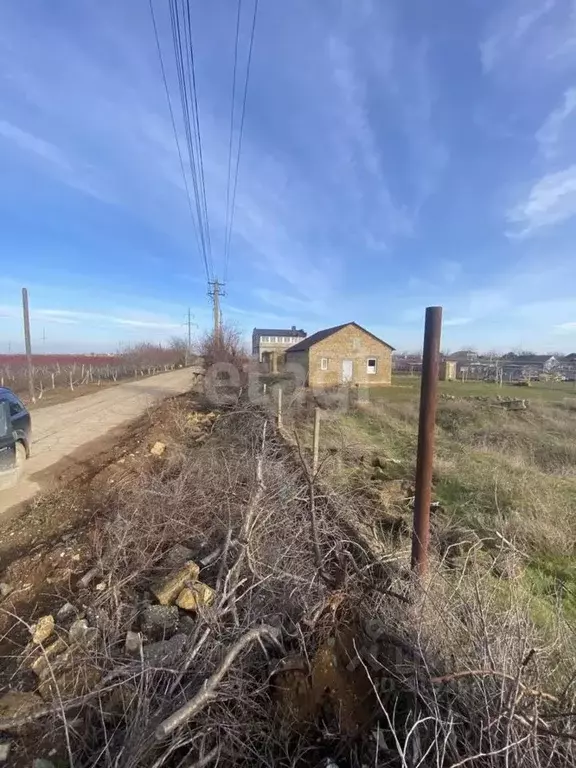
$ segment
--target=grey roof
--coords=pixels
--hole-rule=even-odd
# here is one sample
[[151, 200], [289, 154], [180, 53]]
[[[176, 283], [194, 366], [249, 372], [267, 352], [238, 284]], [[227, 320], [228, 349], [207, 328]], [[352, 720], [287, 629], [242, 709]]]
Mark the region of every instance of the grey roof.
[[350, 322], [336, 326], [321, 330], [313, 334], [302, 341], [290, 347], [286, 352], [288, 353], [308, 350], [312, 346], [325, 339], [342, 329], [350, 325], [354, 325], [357, 328], [366, 333], [379, 342], [393, 350], [394, 348], [355, 322]]
[[549, 355], [529, 355], [521, 356], [519, 355], [514, 357], [510, 358], [503, 359], [501, 362], [508, 365], [519, 364], [535, 364], [544, 363], [552, 359], [553, 356]]
[[306, 337], [306, 332], [301, 329], [269, 329], [253, 328], [253, 336], [268, 336], [272, 335], [281, 336], [293, 336]]

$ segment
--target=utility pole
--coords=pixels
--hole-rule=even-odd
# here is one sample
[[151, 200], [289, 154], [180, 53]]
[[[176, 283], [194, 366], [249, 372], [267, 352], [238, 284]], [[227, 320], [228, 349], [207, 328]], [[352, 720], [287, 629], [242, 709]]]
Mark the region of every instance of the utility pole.
[[225, 295], [224, 290], [223, 291], [224, 285], [220, 283], [216, 278], [214, 281], [209, 282], [209, 290], [208, 295], [212, 298], [213, 304], [214, 340], [220, 340], [221, 330], [221, 320], [220, 297]]
[[411, 564], [412, 568], [420, 578], [426, 575], [428, 564], [428, 550], [430, 535], [430, 510], [433, 466], [435, 422], [442, 322], [442, 307], [435, 306], [426, 308], [421, 388], [415, 492]]
[[46, 338], [46, 334], [45, 327], [43, 327], [43, 336], [42, 334], [43, 348], [45, 349]]
[[30, 326], [29, 309], [28, 294], [27, 289], [23, 287], [22, 292], [23, 316], [24, 327], [25, 345], [27, 360], [28, 378], [29, 394], [32, 403], [35, 403], [35, 397], [33, 377], [33, 371]]
[[187, 319], [188, 336], [187, 339], [187, 346], [185, 358], [185, 364], [188, 365], [189, 361], [190, 354], [191, 348], [191, 313], [190, 308], [188, 308]]

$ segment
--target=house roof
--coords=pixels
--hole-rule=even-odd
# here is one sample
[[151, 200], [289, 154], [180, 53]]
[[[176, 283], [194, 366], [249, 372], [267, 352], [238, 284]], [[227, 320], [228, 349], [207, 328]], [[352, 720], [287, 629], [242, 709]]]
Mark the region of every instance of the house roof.
[[289, 329], [271, 329], [253, 328], [253, 335], [258, 336], [268, 336], [272, 335], [279, 336], [293, 336], [306, 337], [306, 332], [301, 329], [296, 330], [295, 328]]
[[320, 342], [344, 328], [351, 325], [366, 333], [373, 338], [393, 350], [394, 348], [355, 322], [349, 322], [340, 325], [321, 330], [309, 336], [291, 347], [287, 351], [287, 353], [303, 351], [307, 350], [312, 346]]
[[576, 361], [576, 353], [570, 353], [562, 358], [562, 361], [568, 361], [573, 362], [571, 361]]
[[509, 365], [520, 364], [524, 365], [529, 364], [535, 364], [544, 363], [552, 359], [554, 357], [550, 355], [519, 355], [512, 358], [507, 359], [503, 359], [502, 362]]

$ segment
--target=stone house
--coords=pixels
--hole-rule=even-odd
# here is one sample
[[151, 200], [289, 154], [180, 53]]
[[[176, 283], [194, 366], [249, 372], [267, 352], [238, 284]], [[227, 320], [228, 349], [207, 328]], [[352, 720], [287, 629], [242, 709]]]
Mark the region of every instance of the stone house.
[[286, 351], [286, 365], [299, 365], [305, 372], [307, 385], [313, 387], [331, 387], [345, 384], [362, 386], [391, 385], [392, 353], [395, 349], [353, 321], [345, 324], [318, 331], [295, 345]]
[[270, 371], [277, 371], [278, 367], [278, 363], [283, 361], [285, 350], [308, 336], [305, 331], [301, 329], [297, 330], [294, 325], [289, 329], [264, 329], [254, 328], [252, 336], [252, 355], [260, 362], [266, 363]]

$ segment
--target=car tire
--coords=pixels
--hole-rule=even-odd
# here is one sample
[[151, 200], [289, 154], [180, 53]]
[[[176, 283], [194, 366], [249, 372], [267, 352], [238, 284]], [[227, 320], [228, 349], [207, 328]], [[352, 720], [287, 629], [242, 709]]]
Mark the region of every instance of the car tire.
[[19, 477], [21, 473], [22, 473], [27, 456], [27, 452], [24, 443], [20, 442], [16, 442], [15, 451], [15, 455], [16, 471]]

